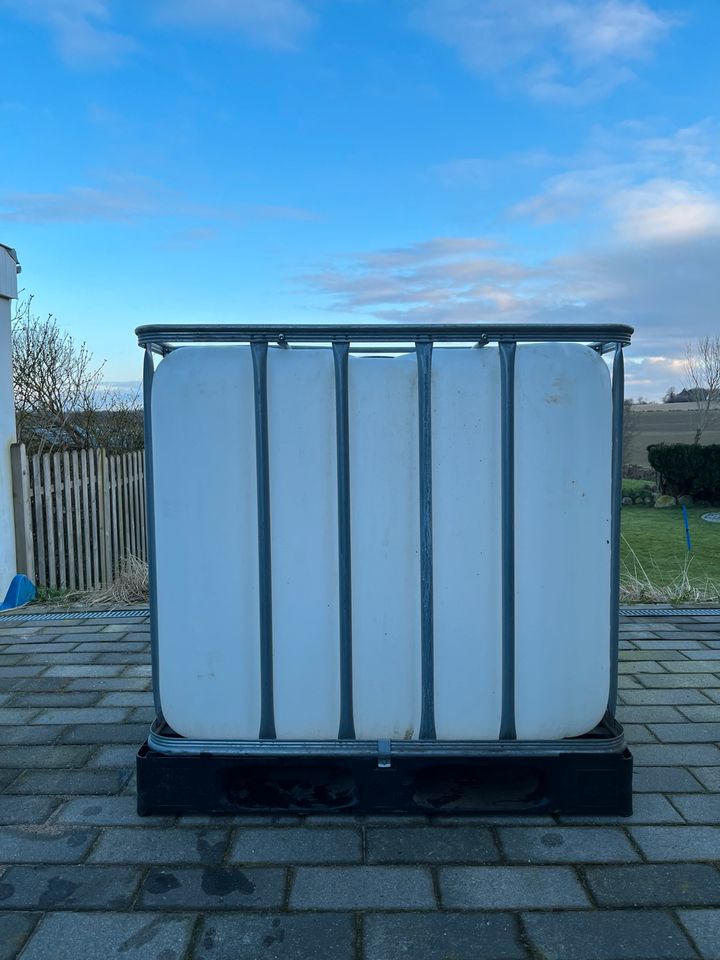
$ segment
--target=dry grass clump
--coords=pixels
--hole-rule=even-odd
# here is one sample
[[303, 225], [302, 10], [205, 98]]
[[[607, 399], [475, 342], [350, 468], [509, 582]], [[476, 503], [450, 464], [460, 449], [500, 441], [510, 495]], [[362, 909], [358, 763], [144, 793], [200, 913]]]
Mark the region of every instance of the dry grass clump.
[[683, 561], [675, 577], [668, 581], [666, 574], [662, 576], [652, 562], [647, 570], [624, 536], [623, 538], [629, 557], [622, 563], [620, 583], [620, 603], [656, 603], [669, 604], [696, 603], [716, 603], [720, 597], [720, 583], [708, 577], [691, 577], [691, 566], [694, 558], [689, 555]]
[[148, 564], [134, 556], [130, 556], [120, 561], [118, 571], [113, 582], [95, 591], [76, 594], [76, 598], [82, 598], [83, 602], [90, 606], [102, 605], [125, 606], [148, 601]]

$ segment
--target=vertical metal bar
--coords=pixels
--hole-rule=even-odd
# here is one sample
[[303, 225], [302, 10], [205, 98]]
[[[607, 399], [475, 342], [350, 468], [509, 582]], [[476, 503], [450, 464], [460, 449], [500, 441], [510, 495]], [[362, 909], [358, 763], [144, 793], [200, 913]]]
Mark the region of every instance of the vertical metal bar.
[[620, 544], [621, 522], [624, 400], [624, 361], [622, 344], [617, 343], [615, 347], [612, 375], [612, 456], [611, 505], [611, 572], [610, 595], [610, 675], [608, 711], [612, 717], [615, 713], [617, 700], [619, 631], [620, 577]]
[[151, 399], [154, 370], [154, 362], [151, 348], [147, 346], [145, 350], [143, 373], [144, 438], [146, 453], [145, 481], [148, 525], [148, 573], [151, 649], [152, 681], [154, 704], [158, 719], [162, 721], [162, 711], [159, 686], [158, 619], [156, 554], [153, 456]]
[[432, 472], [431, 375], [433, 343], [429, 340], [416, 342], [416, 354], [418, 369], [419, 474], [420, 534], [421, 620], [421, 713], [419, 739], [436, 739], [434, 692], [434, 622], [433, 599]]
[[351, 540], [350, 487], [349, 434], [349, 388], [348, 375], [349, 341], [334, 341], [333, 346], [335, 387], [338, 529], [339, 622], [340, 644], [340, 713], [338, 739], [355, 739], [353, 700], [352, 643]]
[[515, 709], [515, 539], [514, 420], [514, 383], [516, 343], [512, 341], [499, 341], [499, 352], [501, 379], [501, 532], [502, 554], [501, 564], [502, 582], [502, 699], [500, 733], [500, 740], [516, 740]]
[[268, 342], [255, 342], [251, 344], [252, 361], [253, 365], [256, 448], [259, 589], [261, 697], [260, 739], [275, 739], [273, 659], [271, 557], [271, 529], [270, 506], [267, 365]]

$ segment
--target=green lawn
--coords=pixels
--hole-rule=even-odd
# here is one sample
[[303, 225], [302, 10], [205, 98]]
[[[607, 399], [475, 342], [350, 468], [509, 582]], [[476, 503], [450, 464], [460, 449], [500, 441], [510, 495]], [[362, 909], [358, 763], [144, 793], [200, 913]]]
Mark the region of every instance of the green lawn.
[[677, 580], [688, 562], [687, 572], [692, 586], [707, 589], [708, 580], [716, 584], [715, 595], [720, 587], [720, 524], [707, 523], [701, 519], [702, 513], [717, 512], [717, 508], [687, 508], [693, 551], [688, 553], [681, 509], [679, 507], [663, 509], [639, 506], [627, 506], [622, 508], [622, 552], [623, 574], [642, 576], [637, 563], [643, 567], [648, 579], [657, 586], [666, 586]]

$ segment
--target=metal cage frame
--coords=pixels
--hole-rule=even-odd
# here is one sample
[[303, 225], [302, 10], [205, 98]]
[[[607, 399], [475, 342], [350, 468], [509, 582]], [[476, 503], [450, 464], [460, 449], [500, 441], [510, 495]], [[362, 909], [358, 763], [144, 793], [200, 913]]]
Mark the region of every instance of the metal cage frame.
[[[620, 545], [624, 379], [623, 348], [630, 343], [633, 328], [623, 325], [495, 325], [467, 324], [199, 325], [149, 325], [136, 328], [138, 345], [144, 350], [143, 386], [146, 454], [146, 482], [153, 689], [157, 717], [143, 749], [162, 756], [274, 759], [291, 758], [377, 759], [378, 767], [389, 766], [393, 759], [451, 758], [557, 758], [567, 754], [590, 757], [605, 754], [629, 758], [621, 725], [616, 721], [619, 615]], [[157, 597], [151, 401], [155, 353], [163, 357], [186, 344], [249, 344], [252, 354], [256, 435], [260, 633], [261, 716], [257, 741], [190, 740], [176, 735], [164, 722], [158, 684]], [[585, 736], [560, 740], [517, 740], [515, 727], [514, 464], [514, 379], [516, 344], [532, 342], [575, 342], [587, 344], [601, 354], [612, 353], [611, 582], [608, 624], [610, 654], [610, 683], [607, 711], [601, 724]], [[433, 349], [484, 345], [498, 343], [501, 375], [502, 712], [499, 740], [445, 741], [435, 737], [433, 650], [432, 456], [431, 381]], [[351, 593], [348, 382], [349, 353], [394, 355], [415, 352], [418, 368], [421, 620], [421, 715], [418, 741], [362, 741], [355, 739], [352, 691], [352, 597]], [[270, 515], [268, 437], [267, 356], [270, 345], [299, 348], [322, 344], [334, 352], [338, 513], [338, 573], [340, 669], [340, 711], [336, 741], [289, 741], [276, 739], [274, 723]]]

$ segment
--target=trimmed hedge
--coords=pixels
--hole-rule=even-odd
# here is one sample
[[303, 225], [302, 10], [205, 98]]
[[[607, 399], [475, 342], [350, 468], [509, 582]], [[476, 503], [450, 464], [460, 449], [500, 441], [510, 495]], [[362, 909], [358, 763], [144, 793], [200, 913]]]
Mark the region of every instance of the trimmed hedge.
[[676, 444], [661, 443], [648, 446], [648, 462], [659, 474], [661, 491], [676, 496], [687, 494], [713, 502], [720, 501], [720, 445]]

